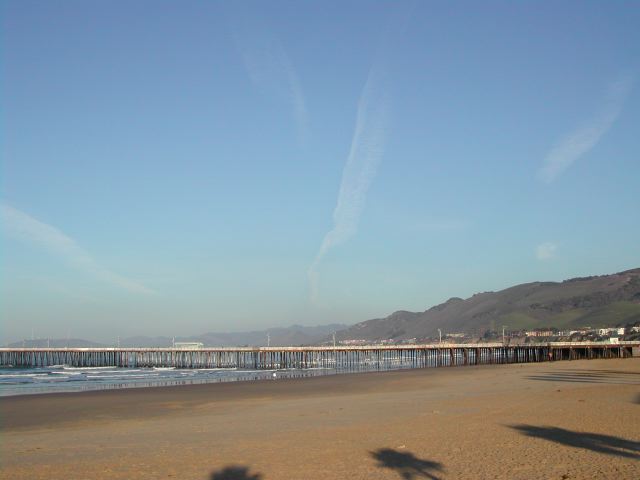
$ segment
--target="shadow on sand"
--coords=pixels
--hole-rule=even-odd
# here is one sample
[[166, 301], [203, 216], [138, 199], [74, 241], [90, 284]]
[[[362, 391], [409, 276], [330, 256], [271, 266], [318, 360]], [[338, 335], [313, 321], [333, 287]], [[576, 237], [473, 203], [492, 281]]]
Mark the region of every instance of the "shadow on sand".
[[611, 384], [636, 384], [640, 385], [640, 378], [637, 378], [637, 373], [633, 372], [628, 372], [605, 370], [560, 370], [552, 372], [527, 376], [526, 379], [535, 380], [561, 382]]
[[227, 466], [220, 470], [211, 473], [210, 480], [262, 480], [263, 478], [262, 474], [258, 473], [251, 474], [248, 467], [235, 465], [230, 465], [232, 466]]
[[432, 472], [439, 472], [443, 471], [443, 467], [440, 463], [432, 461], [420, 459], [409, 452], [400, 452], [393, 449], [383, 448], [370, 453], [373, 458], [379, 462], [377, 467], [384, 468], [388, 468], [396, 471], [403, 479], [408, 480], [416, 479], [421, 477], [436, 480], [440, 479]]
[[511, 427], [524, 435], [536, 438], [540, 438], [576, 448], [585, 449], [600, 453], [634, 459], [640, 459], [640, 442], [633, 441], [618, 437], [608, 435], [584, 432], [576, 432], [556, 427], [540, 427], [528, 425], [516, 425]]

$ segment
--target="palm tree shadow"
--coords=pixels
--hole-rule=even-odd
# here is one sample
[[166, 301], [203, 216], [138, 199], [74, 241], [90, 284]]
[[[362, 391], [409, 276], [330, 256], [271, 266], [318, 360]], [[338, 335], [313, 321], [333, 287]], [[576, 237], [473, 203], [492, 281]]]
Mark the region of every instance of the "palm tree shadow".
[[440, 463], [428, 460], [421, 459], [409, 452], [400, 452], [396, 450], [387, 448], [383, 448], [369, 453], [373, 458], [379, 462], [377, 466], [381, 468], [388, 468], [396, 471], [404, 480], [410, 480], [420, 477], [427, 478], [433, 480], [440, 480], [433, 472], [439, 472], [443, 471], [443, 467]]
[[565, 369], [534, 375], [530, 375], [525, 378], [531, 380], [561, 382], [582, 383], [621, 384], [630, 384], [635, 385], [640, 384], [639, 378], [634, 377], [638, 374], [635, 372], [627, 372], [611, 370], [579, 370]]
[[248, 467], [235, 465], [231, 465], [223, 468], [223, 469], [215, 471], [211, 473], [210, 480], [262, 480], [263, 477], [261, 473], [250, 474]]
[[516, 425], [510, 427], [527, 436], [541, 438], [572, 447], [585, 449], [604, 454], [634, 459], [640, 459], [640, 442], [624, 439], [624, 438], [601, 434], [584, 432], [576, 432], [556, 427], [539, 427], [528, 425]]

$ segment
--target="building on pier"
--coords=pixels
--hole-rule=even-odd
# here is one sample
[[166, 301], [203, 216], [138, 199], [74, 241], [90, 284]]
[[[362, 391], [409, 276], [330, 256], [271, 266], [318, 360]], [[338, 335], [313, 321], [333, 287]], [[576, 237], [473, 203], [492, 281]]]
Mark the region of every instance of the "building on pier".
[[203, 348], [204, 344], [200, 342], [175, 342], [174, 344], [174, 348], [181, 350], [199, 350]]

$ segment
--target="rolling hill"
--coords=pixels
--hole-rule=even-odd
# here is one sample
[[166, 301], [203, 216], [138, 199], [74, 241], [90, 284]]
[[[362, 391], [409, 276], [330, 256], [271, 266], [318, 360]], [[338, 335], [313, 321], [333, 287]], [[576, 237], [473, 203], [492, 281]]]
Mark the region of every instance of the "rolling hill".
[[[266, 330], [241, 332], [212, 332], [194, 336], [184, 337], [175, 337], [175, 342], [201, 342], [204, 346], [211, 347], [252, 346], [267, 346], [267, 334], [271, 346], [293, 346], [314, 344], [319, 342], [334, 331], [346, 328], [342, 323], [317, 326], [307, 326], [295, 325], [288, 327], [279, 327]], [[157, 337], [140, 336], [126, 338], [121, 341], [122, 347], [167, 347], [171, 346], [173, 339], [169, 337]]]
[[423, 312], [397, 311], [387, 317], [365, 321], [337, 333], [338, 340], [361, 339], [372, 341], [388, 339], [403, 340], [403, 339], [437, 337], [439, 328], [444, 333], [461, 332], [480, 335], [487, 330], [500, 330], [504, 324], [511, 331], [544, 327], [573, 328], [589, 326], [593, 327], [623, 325], [640, 321], [640, 268], [609, 275], [575, 278], [561, 282], [534, 282], [515, 286], [496, 292], [483, 292], [466, 299], [454, 297]]
[[[206, 347], [261, 346], [267, 346], [267, 334], [271, 346], [295, 346], [316, 344], [335, 331], [346, 328], [345, 324], [330, 324], [318, 326], [309, 326], [293, 325], [289, 327], [279, 327], [266, 330], [228, 333], [228, 332], [207, 333], [199, 335], [175, 337], [175, 342], [201, 342]], [[115, 343], [106, 344], [78, 338], [64, 339], [51, 338], [53, 339], [42, 339], [26, 340], [10, 343], [6, 346], [13, 348], [44, 348], [49, 346], [53, 348], [91, 348], [114, 347]], [[174, 339], [166, 336], [134, 336], [120, 339], [120, 347], [141, 347], [145, 348], [158, 347], [170, 347]]]

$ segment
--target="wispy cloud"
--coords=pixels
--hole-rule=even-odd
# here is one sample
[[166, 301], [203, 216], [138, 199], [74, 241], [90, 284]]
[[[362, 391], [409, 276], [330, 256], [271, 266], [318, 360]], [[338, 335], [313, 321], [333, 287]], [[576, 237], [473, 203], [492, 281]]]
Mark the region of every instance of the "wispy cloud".
[[306, 139], [308, 128], [308, 114], [304, 94], [299, 77], [292, 61], [280, 41], [264, 27], [255, 22], [252, 26], [246, 25], [235, 32], [234, 38], [243, 60], [244, 65], [251, 80], [256, 86], [288, 103], [297, 129], [298, 138], [302, 143]]
[[536, 251], [535, 249], [537, 259], [543, 261], [548, 260], [554, 257], [558, 248], [557, 245], [551, 242], [544, 242], [536, 247]]
[[633, 79], [629, 75], [610, 84], [607, 90], [603, 107], [600, 113], [584, 125], [565, 137], [549, 152], [544, 161], [544, 165], [539, 172], [540, 179], [546, 183], [552, 182], [578, 159], [594, 147], [600, 139], [611, 127], [621, 113], [624, 103], [633, 86]]
[[426, 221], [414, 224], [414, 230], [418, 231], [433, 232], [444, 232], [464, 230], [470, 226], [470, 222], [456, 219], [444, 219], [440, 220]]
[[333, 227], [325, 236], [315, 259], [308, 272], [311, 291], [311, 299], [315, 303], [318, 297], [318, 268], [323, 258], [330, 249], [345, 242], [356, 233], [359, 219], [365, 206], [366, 196], [383, 155], [388, 119], [388, 101], [386, 97], [386, 91], [381, 84], [381, 72], [373, 68], [369, 74], [359, 100], [356, 122], [350, 150], [343, 172], [337, 203], [333, 215]]
[[136, 281], [122, 276], [107, 269], [100, 265], [74, 240], [55, 227], [40, 221], [21, 211], [3, 202], [0, 206], [0, 214], [3, 228], [14, 237], [40, 246], [55, 255], [62, 258], [74, 267], [87, 273], [102, 281], [106, 282], [134, 293], [152, 294], [156, 292]]

